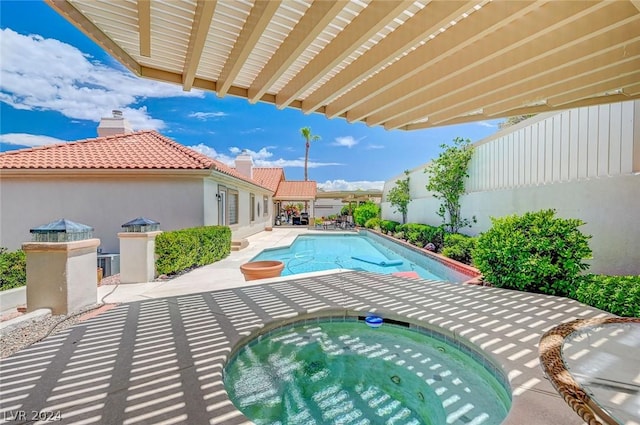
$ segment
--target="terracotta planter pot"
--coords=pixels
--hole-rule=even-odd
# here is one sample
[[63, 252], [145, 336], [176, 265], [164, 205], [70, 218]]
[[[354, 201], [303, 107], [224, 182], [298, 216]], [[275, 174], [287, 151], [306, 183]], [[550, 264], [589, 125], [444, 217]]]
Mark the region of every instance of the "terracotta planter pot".
[[240, 268], [244, 276], [246, 281], [248, 281], [266, 278], [276, 277], [280, 276], [285, 264], [280, 261], [256, 261], [243, 264]]

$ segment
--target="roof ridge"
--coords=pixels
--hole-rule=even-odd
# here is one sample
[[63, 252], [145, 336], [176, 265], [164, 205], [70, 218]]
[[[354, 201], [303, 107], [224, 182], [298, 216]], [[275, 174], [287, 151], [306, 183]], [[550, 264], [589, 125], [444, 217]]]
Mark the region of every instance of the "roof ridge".
[[187, 155], [191, 158], [195, 160], [204, 166], [211, 168], [215, 164], [215, 160], [205, 155], [198, 152], [193, 149], [183, 145], [165, 136], [155, 130], [149, 130], [145, 132], [147, 132], [178, 151]]

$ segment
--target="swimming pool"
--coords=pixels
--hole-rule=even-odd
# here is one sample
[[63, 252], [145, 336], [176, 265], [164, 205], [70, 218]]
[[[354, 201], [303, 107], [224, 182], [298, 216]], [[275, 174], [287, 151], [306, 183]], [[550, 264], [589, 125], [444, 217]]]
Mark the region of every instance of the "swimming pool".
[[408, 324], [383, 324], [380, 328], [372, 329], [356, 318], [318, 319], [315, 323], [298, 322], [254, 339], [240, 349], [224, 368], [224, 382], [230, 398], [239, 410], [256, 424], [369, 424], [488, 425], [501, 423], [510, 409], [511, 399], [504, 376], [497, 376], [471, 355], [446, 342], [444, 336], [432, 332], [428, 335], [409, 328]]
[[298, 236], [290, 246], [264, 250], [250, 261], [277, 260], [284, 262], [285, 266], [282, 276], [341, 268], [345, 269], [362, 270], [385, 274], [400, 272], [414, 271], [421, 277], [427, 279], [448, 281], [457, 283], [467, 281], [471, 277], [450, 268], [436, 261], [393, 242], [387, 241], [381, 237], [372, 237], [367, 234], [307, 234]]

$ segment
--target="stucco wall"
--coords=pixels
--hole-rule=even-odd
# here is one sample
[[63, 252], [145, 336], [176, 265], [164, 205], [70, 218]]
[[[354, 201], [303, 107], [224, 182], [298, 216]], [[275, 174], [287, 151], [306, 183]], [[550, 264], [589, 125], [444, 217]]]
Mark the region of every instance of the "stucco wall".
[[159, 221], [162, 230], [171, 230], [203, 224], [203, 178], [159, 178], [151, 179], [142, 177], [125, 179], [73, 178], [62, 179], [49, 177], [33, 178], [8, 178], [4, 175], [1, 180], [0, 199], [0, 245], [11, 249], [18, 249], [22, 243], [31, 240], [29, 229], [62, 218], [89, 225], [95, 228], [94, 237], [101, 239], [101, 248], [103, 252], [119, 252], [119, 242], [116, 234], [122, 230], [121, 225], [134, 218], [142, 216]]
[[[241, 239], [264, 230], [267, 227], [272, 226], [273, 220], [273, 204], [272, 199], [269, 195], [268, 200], [269, 207], [267, 216], [263, 215], [263, 199], [264, 193], [254, 191], [250, 192], [244, 191], [239, 191], [239, 224], [230, 226], [232, 233], [232, 238], [235, 240]], [[250, 209], [250, 193], [255, 194], [255, 220], [251, 222]], [[258, 215], [258, 203], [260, 211]]]
[[[164, 177], [110, 177], [106, 178], [90, 177], [24, 177], [14, 178], [3, 176], [0, 182], [0, 245], [11, 250], [18, 249], [23, 242], [30, 241], [29, 229], [62, 218], [89, 225], [95, 228], [94, 236], [100, 239], [102, 252], [119, 252], [118, 232], [122, 231], [122, 224], [140, 215], [160, 222], [160, 230], [172, 230], [196, 226], [219, 224], [219, 204], [216, 197], [219, 184], [214, 178], [170, 176]], [[239, 239], [262, 231], [272, 223], [273, 209], [270, 193], [266, 191], [260, 192], [257, 188], [234, 185], [232, 181], [226, 181], [225, 186], [239, 191], [239, 223], [231, 226], [233, 239]], [[256, 197], [256, 220], [250, 221], [250, 190]], [[268, 195], [269, 210], [267, 215], [263, 214], [263, 195]]]
[[[490, 217], [499, 217], [550, 208], [556, 209], [558, 217], [569, 218], [578, 218], [586, 222], [580, 231], [593, 236], [589, 242], [595, 256], [590, 262], [590, 272], [608, 274], [640, 274], [640, 250], [637, 245], [640, 238], [640, 174], [581, 181], [577, 181], [522, 188], [471, 193], [461, 197], [461, 209], [464, 217], [476, 216], [477, 222], [470, 228], [461, 229], [462, 233], [474, 235], [487, 230], [491, 227]], [[436, 213], [439, 207], [439, 201], [428, 194], [425, 189], [424, 196], [411, 201], [407, 221], [435, 225], [441, 224], [441, 219]], [[393, 214], [390, 206], [386, 201], [383, 205], [383, 217], [401, 222], [401, 214]]]

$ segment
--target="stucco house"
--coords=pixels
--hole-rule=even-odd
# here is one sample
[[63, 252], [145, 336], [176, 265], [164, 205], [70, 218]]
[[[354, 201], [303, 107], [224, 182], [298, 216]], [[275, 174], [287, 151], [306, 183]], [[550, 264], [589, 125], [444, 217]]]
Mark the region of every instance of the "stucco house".
[[[30, 229], [61, 218], [89, 225], [95, 228], [94, 236], [101, 239], [101, 252], [119, 252], [118, 233], [125, 222], [141, 216], [158, 221], [162, 230], [167, 230], [206, 225], [227, 225], [231, 228], [233, 241], [237, 241], [270, 227], [274, 220], [274, 196], [285, 181], [282, 168], [256, 168], [247, 154], [238, 155], [234, 168], [187, 148], [155, 131], [133, 131], [125, 118], [114, 110], [114, 116], [101, 120], [97, 138], [0, 153], [0, 246], [13, 250], [30, 240]], [[315, 192], [315, 182], [302, 182], [307, 190]]]

